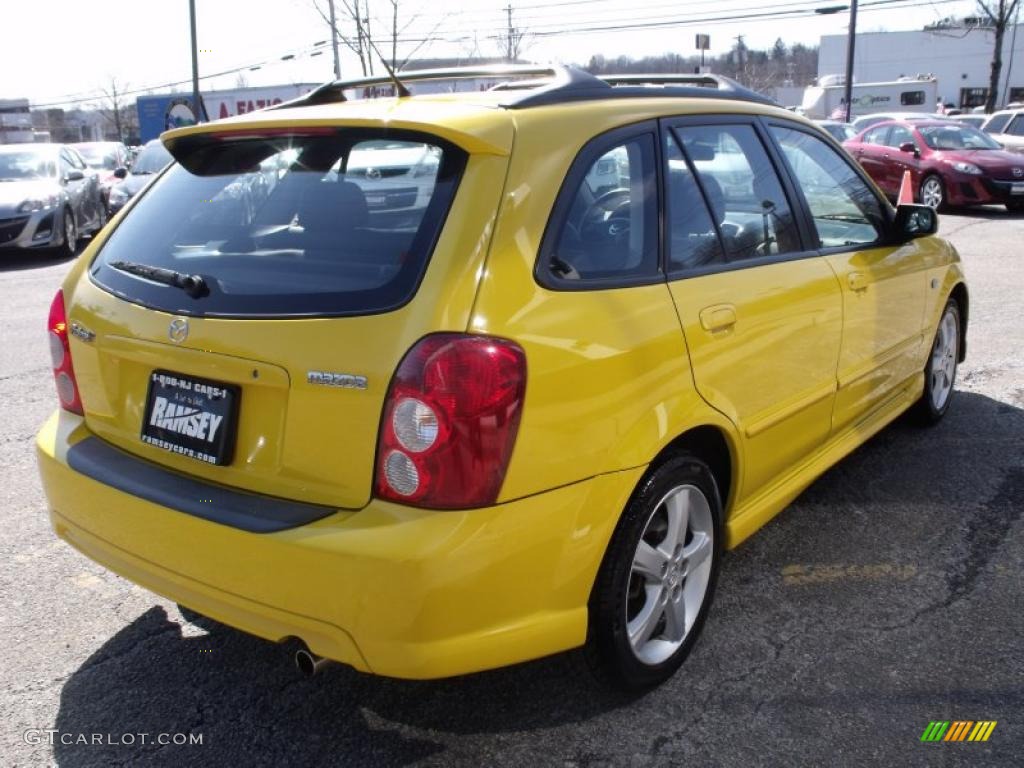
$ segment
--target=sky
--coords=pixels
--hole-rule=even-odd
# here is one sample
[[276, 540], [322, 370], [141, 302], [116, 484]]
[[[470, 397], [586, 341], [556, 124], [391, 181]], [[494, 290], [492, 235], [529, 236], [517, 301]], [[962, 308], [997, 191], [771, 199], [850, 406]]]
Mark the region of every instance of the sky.
[[[693, 55], [695, 32], [710, 34], [712, 55], [727, 51], [741, 34], [749, 48], [769, 48], [777, 38], [814, 45], [824, 34], [847, 34], [848, 14], [808, 15], [812, 9], [844, 4], [847, 0], [723, 0], [693, 2], [662, 0], [538, 0], [397, 0], [399, 17], [398, 57], [501, 56], [503, 44], [497, 38], [507, 23], [506, 5], [511, 4], [513, 26], [526, 32], [523, 57], [538, 62], [586, 63], [592, 54], [638, 56], [670, 52]], [[34, 106], [90, 107], [115, 80], [121, 91], [190, 90], [189, 82], [175, 88], [161, 87], [191, 78], [191, 63], [188, 0], [2, 0], [0, 15], [6, 33], [0, 51], [0, 98], [30, 98]], [[327, 81], [334, 75], [328, 27], [311, 0], [196, 0], [200, 75], [207, 75], [241, 68], [246, 85]], [[944, 17], [974, 14], [973, 0], [860, 0], [858, 31], [917, 29]], [[391, 27], [392, 0], [359, 0], [370, 7], [370, 28], [384, 55], [390, 55], [390, 34], [376, 35]], [[202, 80], [202, 89], [231, 88], [239, 84], [238, 72]], [[342, 76], [351, 77], [362, 74], [355, 57], [341, 44]], [[344, 8], [345, 0], [336, 0], [341, 29], [355, 29]], [[789, 18], [764, 17], [781, 10], [794, 12]], [[737, 23], [741, 14], [753, 17]], [[325, 10], [327, 0], [317, 0]]]

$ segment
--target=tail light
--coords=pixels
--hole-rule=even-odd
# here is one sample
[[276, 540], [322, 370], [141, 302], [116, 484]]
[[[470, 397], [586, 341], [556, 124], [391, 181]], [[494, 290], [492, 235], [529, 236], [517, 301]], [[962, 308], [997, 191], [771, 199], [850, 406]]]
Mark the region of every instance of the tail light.
[[80, 415], [84, 413], [73, 368], [68, 335], [68, 327], [62, 290], [58, 290], [50, 308], [48, 323], [48, 334], [52, 365], [58, 397], [63, 408]]
[[377, 497], [419, 507], [443, 509], [471, 508], [493, 504], [501, 488], [518, 430], [526, 382], [525, 352], [514, 342], [488, 337], [457, 334], [438, 334], [423, 338], [406, 355], [395, 374], [385, 403], [379, 441], [375, 484]]

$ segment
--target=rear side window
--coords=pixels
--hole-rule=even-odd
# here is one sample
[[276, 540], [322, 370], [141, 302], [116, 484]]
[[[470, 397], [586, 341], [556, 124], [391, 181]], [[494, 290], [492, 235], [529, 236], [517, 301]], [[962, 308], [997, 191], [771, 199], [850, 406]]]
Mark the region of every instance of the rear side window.
[[644, 133], [589, 153], [585, 150], [570, 173], [552, 221], [557, 227], [552, 246], [546, 243], [542, 251], [542, 262], [546, 260], [548, 275], [558, 281], [597, 283], [597, 287], [651, 277], [658, 273], [658, 245], [656, 161], [653, 135]]
[[925, 92], [921, 90], [914, 91], [902, 92], [900, 95], [901, 105], [908, 106], [913, 106], [925, 104]]
[[799, 252], [801, 245], [794, 218], [780, 181], [765, 148], [751, 125], [725, 124], [674, 128], [695, 169], [722, 237], [727, 262]]
[[427, 135], [379, 131], [319, 129], [307, 134], [238, 135], [226, 138], [207, 135], [182, 139], [176, 154], [179, 160], [149, 190], [112, 234], [90, 269], [95, 281], [125, 299], [169, 312], [206, 316], [278, 317], [365, 314], [391, 310], [407, 302], [416, 290], [452, 200], [466, 160], [465, 153], [444, 141]]
[[668, 207], [667, 214], [669, 243], [668, 252], [670, 272], [724, 263], [725, 259], [714, 223], [706, 205], [704, 196], [675, 138], [669, 135], [666, 143]]
[[870, 130], [863, 136], [862, 141], [864, 143], [880, 145], [884, 145], [886, 141], [886, 138], [891, 126], [885, 125]]

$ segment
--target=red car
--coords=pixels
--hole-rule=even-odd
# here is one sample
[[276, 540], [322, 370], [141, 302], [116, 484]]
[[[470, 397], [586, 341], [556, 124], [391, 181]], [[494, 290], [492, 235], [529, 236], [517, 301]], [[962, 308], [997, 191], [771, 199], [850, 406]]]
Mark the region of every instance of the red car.
[[1024, 211], [1024, 156], [1006, 151], [988, 135], [972, 127], [947, 121], [889, 121], [872, 126], [843, 144], [860, 163], [881, 189], [892, 198], [897, 197], [905, 171], [909, 169], [916, 200], [933, 208], [987, 204], [1004, 204], [1010, 211]]

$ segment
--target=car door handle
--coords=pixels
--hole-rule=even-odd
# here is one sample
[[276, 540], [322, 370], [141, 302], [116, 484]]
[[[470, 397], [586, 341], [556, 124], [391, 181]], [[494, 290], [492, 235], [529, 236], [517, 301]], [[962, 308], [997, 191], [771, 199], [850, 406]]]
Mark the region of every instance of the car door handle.
[[701, 325], [706, 331], [713, 332], [724, 330], [735, 326], [737, 319], [735, 307], [730, 304], [723, 304], [719, 305], [715, 305], [702, 309], [699, 314]]
[[849, 286], [852, 291], [863, 291], [867, 289], [868, 285], [868, 280], [865, 274], [858, 272], [851, 272], [848, 276], [848, 282]]

